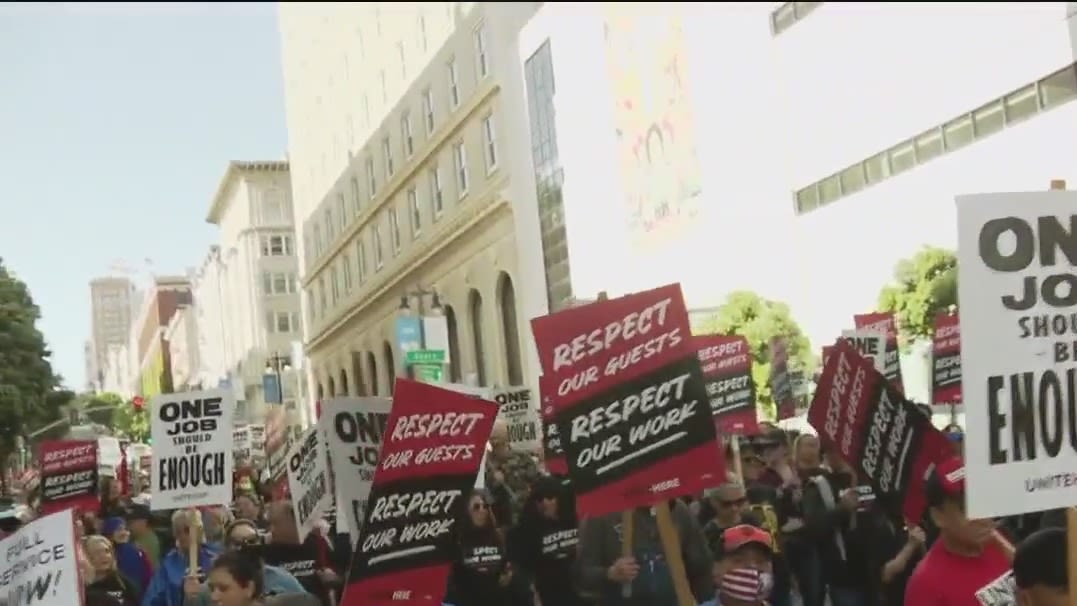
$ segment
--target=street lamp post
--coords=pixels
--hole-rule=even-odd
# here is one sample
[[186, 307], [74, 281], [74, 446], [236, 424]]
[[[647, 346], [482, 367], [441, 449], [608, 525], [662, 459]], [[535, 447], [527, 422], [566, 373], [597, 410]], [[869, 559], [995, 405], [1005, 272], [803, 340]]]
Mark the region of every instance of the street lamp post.
[[[401, 351], [406, 377], [416, 379], [417, 366], [440, 366], [440, 364], [430, 364], [426, 363], [418, 365], [409, 362], [408, 353], [412, 351], [424, 351], [427, 346], [427, 337], [424, 325], [424, 320], [427, 315], [427, 297], [430, 298], [429, 313], [434, 316], [442, 315], [443, 309], [438, 292], [434, 289], [427, 289], [417, 286], [401, 296], [397, 333], [398, 345]], [[416, 308], [413, 313], [411, 302], [414, 298], [416, 302]], [[440, 368], [438, 368], [436, 374], [440, 375]]]
[[274, 377], [276, 382], [276, 402], [270, 402], [268, 391], [264, 395], [267, 403], [283, 404], [284, 396], [282, 375], [291, 369], [289, 358], [278, 353], [275, 353], [267, 359], [265, 374]]

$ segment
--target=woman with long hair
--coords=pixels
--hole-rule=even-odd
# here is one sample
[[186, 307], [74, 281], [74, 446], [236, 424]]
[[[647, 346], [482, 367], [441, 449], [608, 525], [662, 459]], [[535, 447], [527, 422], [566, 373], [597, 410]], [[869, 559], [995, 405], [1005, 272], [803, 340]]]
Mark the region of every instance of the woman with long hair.
[[140, 592], [136, 583], [124, 575], [118, 568], [112, 542], [106, 537], [98, 535], [91, 535], [84, 540], [85, 555], [88, 565], [83, 573], [93, 578], [86, 583], [88, 594], [95, 593], [107, 594], [124, 606], [138, 606], [140, 602]]
[[511, 556], [521, 572], [532, 579], [535, 591], [543, 605], [569, 606], [582, 606], [591, 602], [581, 596], [571, 580], [578, 550], [578, 522], [575, 507], [575, 497], [562, 478], [552, 477], [541, 477], [533, 483], [518, 523], [510, 535]]
[[502, 606], [508, 602], [512, 571], [507, 555], [503, 533], [498, 527], [494, 514], [490, 507], [491, 500], [484, 491], [474, 490], [466, 501], [466, 511], [462, 512], [454, 527], [454, 534], [457, 550], [450, 575], [445, 602], [457, 606]]

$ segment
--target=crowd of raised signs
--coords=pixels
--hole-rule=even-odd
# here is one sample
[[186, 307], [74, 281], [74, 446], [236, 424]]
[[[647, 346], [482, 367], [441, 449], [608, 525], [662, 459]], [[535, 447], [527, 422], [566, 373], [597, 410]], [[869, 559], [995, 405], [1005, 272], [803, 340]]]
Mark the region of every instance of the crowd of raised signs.
[[[1045, 374], [1047, 388], [1031, 389], [1035, 374], [1051, 364], [1042, 350], [1018, 348], [972, 366], [965, 346], [1006, 325], [983, 312], [993, 298], [967, 296], [969, 317], [943, 313], [935, 330], [935, 405], [983, 399], [987, 408], [966, 408], [969, 427], [985, 427], [983, 434], [933, 426], [930, 408], [905, 398], [892, 316], [865, 314], [825, 351], [806, 416], [811, 433], [795, 433], [758, 420], [751, 353], [743, 336], [692, 334], [679, 284], [564, 309], [531, 321], [541, 369], [535, 406], [518, 390], [510, 399], [480, 389], [396, 379], [392, 398], [335, 398], [320, 404], [319, 419], [280, 456], [292, 501], [256, 481], [261, 474], [231, 453], [231, 396], [219, 390], [160, 396], [151, 407], [154, 450], [148, 508], [115, 481], [96, 484], [92, 448], [70, 442], [42, 448], [41, 518], [7, 520], [0, 553], [10, 603], [70, 605], [75, 589], [35, 603], [57, 580], [80, 576], [87, 606], [439, 605], [474, 606], [1069, 606], [1066, 512], [1044, 506], [1070, 504], [1064, 489], [1075, 484], [1061, 453], [1064, 405], [1056, 375]], [[975, 202], [974, 230], [1015, 213], [1068, 218], [1075, 199], [1051, 194]], [[792, 415], [786, 346], [770, 344], [771, 388], [780, 419]], [[1004, 361], [1024, 353], [1040, 361], [1003, 411], [998, 394], [1013, 366]], [[64, 573], [67, 538], [75, 510], [77, 575]], [[978, 239], [981, 253], [1008, 227], [996, 225]], [[1031, 423], [1034, 391], [1039, 394], [1038, 425]], [[1058, 239], [1068, 233], [1055, 221], [1048, 232]], [[962, 264], [962, 294], [973, 281]], [[1077, 259], [1077, 233], [1066, 250]], [[1026, 508], [1014, 495], [1037, 501]]]

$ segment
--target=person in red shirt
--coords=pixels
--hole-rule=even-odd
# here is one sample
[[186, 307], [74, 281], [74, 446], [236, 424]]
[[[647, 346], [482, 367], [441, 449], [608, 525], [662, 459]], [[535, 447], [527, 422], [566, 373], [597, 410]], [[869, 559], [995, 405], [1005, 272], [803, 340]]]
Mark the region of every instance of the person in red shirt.
[[[994, 521], [989, 519], [971, 520], [966, 516], [964, 487], [965, 469], [960, 459], [952, 458], [941, 462], [931, 473], [926, 482], [925, 492], [932, 521], [939, 529], [939, 536], [910, 577], [905, 594], [904, 606], [990, 606], [996, 604], [1012, 604], [1013, 580], [1010, 561], [1012, 549], [996, 529]], [[1011, 596], [1009, 601], [998, 601], [1007, 595]]]

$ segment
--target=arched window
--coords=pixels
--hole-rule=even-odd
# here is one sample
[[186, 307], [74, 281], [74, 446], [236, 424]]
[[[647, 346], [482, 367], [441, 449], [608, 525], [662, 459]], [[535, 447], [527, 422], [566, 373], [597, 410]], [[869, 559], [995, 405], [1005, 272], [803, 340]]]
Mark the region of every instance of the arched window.
[[369, 395], [366, 390], [366, 382], [363, 377], [362, 366], [362, 355], [358, 352], [351, 352], [351, 358], [352, 370], [354, 378], [356, 391], [356, 395], [361, 396], [365, 396]]
[[498, 290], [501, 322], [504, 339], [504, 349], [509, 385], [515, 386], [522, 385], [524, 381], [523, 376], [520, 342], [518, 328], [514, 287], [510, 276], [502, 271], [499, 281]]
[[388, 389], [389, 395], [392, 395], [395, 383], [395, 362], [392, 348], [389, 342], [383, 342], [384, 361], [387, 371], [387, 375], [389, 382]]
[[341, 368], [339, 377], [340, 387], [340, 395], [345, 396], [350, 395], [348, 387], [349, 387], [347, 375], [345, 370]]
[[375, 396], [381, 395], [379, 390], [378, 371], [377, 361], [373, 352], [366, 352], [367, 364], [367, 376], [370, 378], [371, 394]]
[[335, 381], [331, 375], [328, 379], [328, 387], [329, 397], [334, 397], [337, 395]]
[[446, 322], [450, 361], [449, 366], [449, 381], [456, 383], [461, 382], [461, 365], [457, 322], [454, 309], [449, 305], [444, 305], [443, 312]]
[[320, 401], [324, 399], [324, 389], [322, 384], [318, 383], [316, 387], [316, 389], [317, 399]]
[[472, 329], [473, 344], [475, 355], [475, 362], [477, 378], [479, 386], [487, 386], [487, 375], [485, 363], [483, 320], [483, 302], [478, 290], [472, 289], [469, 295], [468, 307], [469, 311], [469, 319]]

